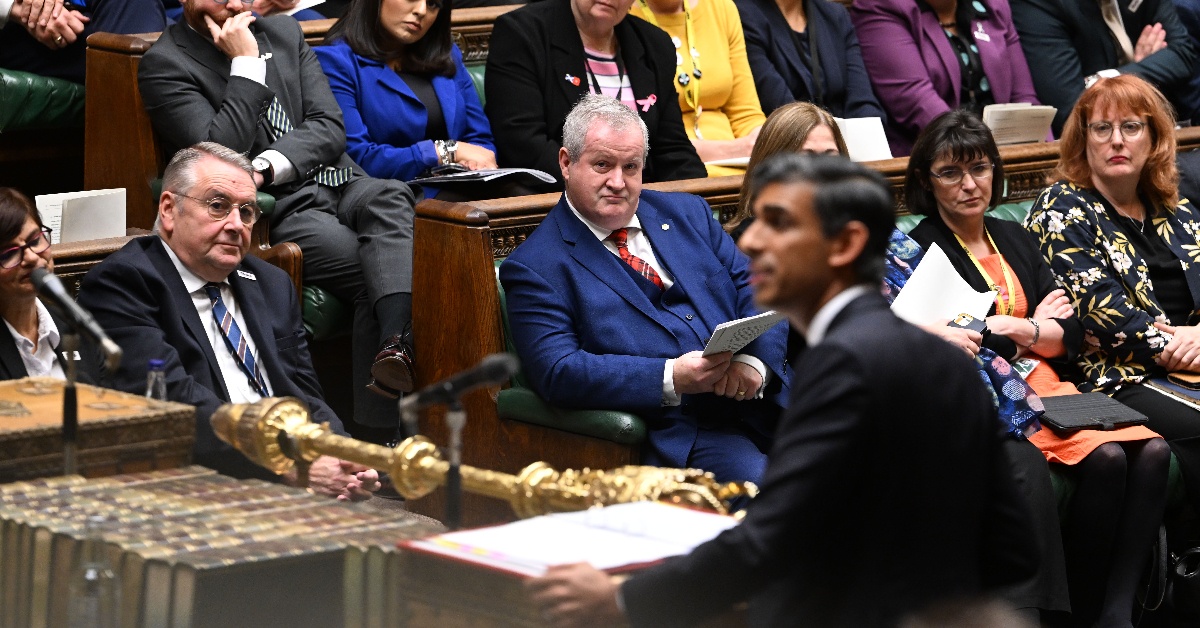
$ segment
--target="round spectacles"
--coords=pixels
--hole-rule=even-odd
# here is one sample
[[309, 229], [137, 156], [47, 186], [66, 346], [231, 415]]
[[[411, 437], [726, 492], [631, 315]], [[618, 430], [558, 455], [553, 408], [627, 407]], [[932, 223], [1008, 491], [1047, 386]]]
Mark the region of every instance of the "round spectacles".
[[236, 207], [238, 211], [241, 222], [248, 226], [252, 226], [262, 217], [262, 212], [258, 205], [254, 202], [238, 205], [227, 199], [219, 197], [208, 199], [202, 199], [178, 193], [172, 191], [172, 194], [193, 200], [204, 205], [213, 221], [220, 221], [226, 219]]
[[27, 249], [36, 254], [39, 254], [49, 249], [52, 229], [44, 227], [23, 245], [13, 247], [0, 251], [0, 268], [6, 269], [10, 269], [19, 265], [24, 256], [24, 251]]
[[1137, 139], [1142, 133], [1147, 126], [1147, 122], [1132, 120], [1120, 122], [1118, 125], [1108, 121], [1101, 121], [1088, 124], [1086, 126], [1090, 136], [1094, 140], [1101, 142], [1107, 141], [1112, 137], [1114, 129], [1118, 129], [1123, 139], [1128, 140]]
[[994, 164], [990, 162], [984, 162], [973, 165], [965, 171], [958, 168], [948, 168], [938, 172], [930, 172], [931, 176], [939, 183], [946, 186], [952, 186], [959, 185], [963, 180], [965, 175], [968, 174], [976, 181], [986, 180], [991, 178], [994, 170]]

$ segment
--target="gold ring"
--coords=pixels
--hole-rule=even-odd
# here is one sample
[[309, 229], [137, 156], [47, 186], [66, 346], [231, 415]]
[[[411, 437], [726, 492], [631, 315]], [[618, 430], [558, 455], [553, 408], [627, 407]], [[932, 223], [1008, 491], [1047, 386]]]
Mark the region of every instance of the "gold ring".
[[64, 41], [62, 36], [60, 35], [55, 38], [55, 43], [61, 45]]
[[736, 392], [737, 396], [743, 396], [745, 395], [745, 391], [740, 390]]

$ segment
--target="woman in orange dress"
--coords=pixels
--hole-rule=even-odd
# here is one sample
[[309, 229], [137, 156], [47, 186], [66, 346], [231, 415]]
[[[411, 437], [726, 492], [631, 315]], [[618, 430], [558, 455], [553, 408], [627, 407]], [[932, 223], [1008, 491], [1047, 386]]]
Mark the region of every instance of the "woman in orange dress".
[[[985, 322], [990, 332], [983, 343], [1014, 366], [1040, 397], [1079, 393], [1073, 385], [1060, 379], [1055, 367], [1069, 369], [1083, 342], [1082, 327], [1063, 291], [1058, 288], [1033, 236], [1017, 223], [984, 216], [999, 200], [1004, 168], [991, 133], [975, 114], [956, 110], [937, 117], [919, 136], [909, 161], [905, 191], [909, 210], [928, 216], [909, 234], [927, 250], [935, 243], [944, 251], [961, 276], [977, 290], [997, 290], [997, 298]], [[1138, 426], [1111, 431], [1083, 430], [1059, 434], [1045, 427], [1030, 438], [1050, 463], [1060, 465], [1076, 479], [1077, 486], [1063, 530], [1073, 618], [1077, 625], [1130, 626], [1136, 585], [1146, 556], [1155, 539], [1165, 505], [1170, 450], [1164, 440], [1149, 429]]]

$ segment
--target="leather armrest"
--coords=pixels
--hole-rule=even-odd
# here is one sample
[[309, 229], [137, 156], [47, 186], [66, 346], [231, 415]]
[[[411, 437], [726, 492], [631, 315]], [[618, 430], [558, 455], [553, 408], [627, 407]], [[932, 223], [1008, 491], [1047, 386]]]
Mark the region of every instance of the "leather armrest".
[[550, 406], [528, 388], [514, 387], [500, 391], [497, 402], [497, 411], [500, 418], [518, 421], [628, 445], [638, 445], [646, 439], [646, 428], [643, 419], [629, 413], [607, 410], [566, 410]]

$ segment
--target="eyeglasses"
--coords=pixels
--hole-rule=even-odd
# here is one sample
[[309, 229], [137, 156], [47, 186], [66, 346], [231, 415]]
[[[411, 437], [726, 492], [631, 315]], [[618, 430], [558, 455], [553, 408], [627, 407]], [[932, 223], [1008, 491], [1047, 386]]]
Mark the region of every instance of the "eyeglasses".
[[[252, 5], [258, 0], [241, 0], [242, 4]], [[230, 0], [213, 0], [218, 4], [225, 5]]]
[[1088, 124], [1086, 126], [1092, 139], [1101, 142], [1108, 141], [1112, 136], [1114, 129], [1118, 128], [1123, 139], [1130, 140], [1139, 138], [1147, 125], [1145, 121], [1127, 120], [1115, 125], [1111, 122], [1107, 121], [1101, 121]]
[[50, 246], [50, 238], [52, 229], [44, 227], [23, 245], [10, 248], [0, 251], [0, 268], [6, 269], [10, 269], [19, 265], [24, 256], [24, 251], [27, 249], [36, 254], [39, 254], [47, 250]]
[[207, 200], [173, 192], [173, 194], [199, 202], [205, 206], [211, 218], [215, 221], [225, 220], [236, 207], [239, 213], [239, 217], [242, 223], [248, 226], [252, 226], [262, 217], [262, 211], [254, 201], [240, 205], [236, 205], [228, 199], [216, 197]]
[[978, 181], [990, 179], [993, 173], [994, 164], [990, 162], [983, 162], [973, 165], [966, 171], [956, 168], [949, 168], [945, 169], [940, 172], [931, 172], [930, 175], [943, 185], [950, 186], [960, 185], [966, 174], [970, 174], [973, 180]]

